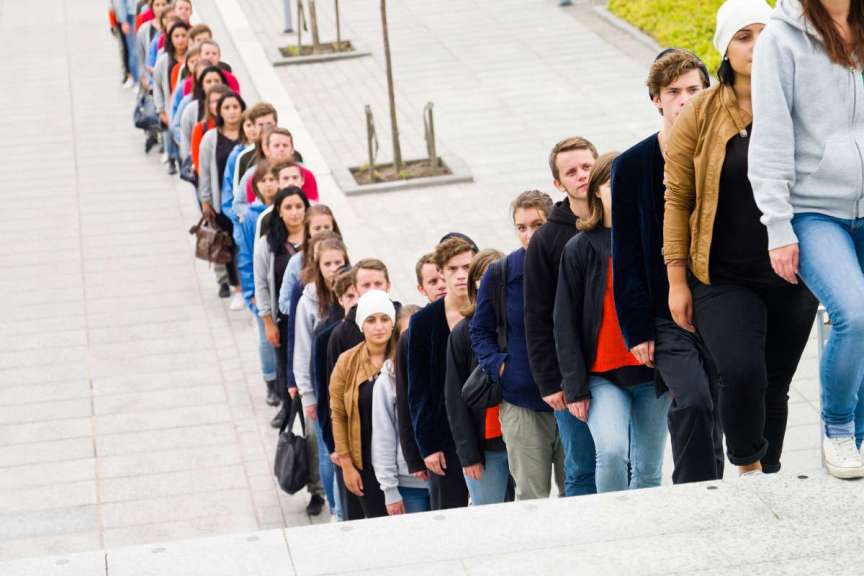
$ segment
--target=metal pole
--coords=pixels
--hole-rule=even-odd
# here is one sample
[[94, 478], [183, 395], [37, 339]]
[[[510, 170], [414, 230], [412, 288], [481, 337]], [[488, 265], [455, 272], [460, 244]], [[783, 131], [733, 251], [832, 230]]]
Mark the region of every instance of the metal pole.
[[283, 0], [284, 11], [284, 32], [288, 33], [293, 32], [292, 11], [291, 0]]
[[425, 135], [427, 146], [427, 150], [430, 167], [435, 171], [439, 166], [439, 165], [435, 135], [433, 109], [434, 109], [434, 103], [428, 102], [424, 109], [424, 119]]

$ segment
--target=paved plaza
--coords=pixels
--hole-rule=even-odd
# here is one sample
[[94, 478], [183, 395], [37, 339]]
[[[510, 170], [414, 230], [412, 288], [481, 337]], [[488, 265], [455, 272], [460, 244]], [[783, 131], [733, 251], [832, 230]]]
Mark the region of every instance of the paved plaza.
[[[569, 553], [583, 558], [588, 572], [625, 539], [633, 554], [620, 572], [636, 571], [659, 545], [670, 552], [662, 573], [738, 565], [722, 549], [750, 523], [778, 528], [753, 532], [753, 548], [777, 558], [780, 535], [799, 547], [800, 557], [818, 557], [815, 544], [831, 533], [830, 514], [842, 508], [852, 520], [862, 505], [859, 483], [837, 483], [819, 474], [818, 391], [815, 334], [806, 351], [791, 391], [783, 478], [752, 484], [718, 483], [719, 489], [669, 487], [645, 493], [505, 506], [308, 529], [305, 492], [289, 498], [276, 487], [271, 472], [275, 441], [259, 369], [254, 326], [248, 312], [229, 312], [206, 264], [194, 259], [188, 228], [199, 219], [192, 188], [166, 175], [156, 153], [144, 156], [142, 135], [131, 124], [134, 94], [121, 88], [116, 42], [109, 36], [103, 0], [44, 0], [37, 8], [19, 0], [0, 0], [0, 75], [8, 80], [0, 94], [2, 140], [0, 238], [5, 249], [0, 261], [0, 561], [60, 555], [64, 559], [0, 565], [0, 575], [287, 574], [349, 573], [395, 574], [410, 563], [414, 574], [556, 573]], [[320, 183], [322, 201], [334, 207], [354, 258], [381, 256], [392, 269], [398, 299], [418, 303], [413, 287], [413, 263], [447, 231], [465, 231], [484, 247], [515, 248], [507, 207], [516, 192], [534, 187], [553, 193], [546, 158], [553, 143], [570, 134], [587, 135], [602, 150], [623, 149], [659, 126], [642, 82], [653, 51], [595, 16], [587, 2], [562, 11], [555, 0], [396, 0], [389, 5], [405, 157], [425, 155], [421, 109], [434, 100], [439, 149], [464, 161], [474, 177], [474, 183], [348, 198], [338, 189], [333, 172], [365, 161], [364, 103], [375, 110], [383, 160], [390, 159], [378, 1], [342, 2], [344, 35], [372, 54], [367, 58], [273, 69], [265, 54], [294, 37], [280, 33], [282, 0], [195, 0], [197, 16], [210, 25], [239, 78], [246, 100], [273, 100]], [[506, 572], [501, 551], [517, 545], [504, 526], [529, 534], [525, 555]], [[435, 550], [418, 550], [417, 563], [405, 558], [403, 535], [434, 534]], [[345, 537], [346, 558], [323, 558], [326, 542]], [[331, 2], [319, 2], [323, 36], [332, 36]], [[571, 540], [551, 540], [545, 553], [539, 532], [559, 529]], [[719, 563], [692, 565], [691, 544]], [[809, 523], [807, 497], [826, 504]], [[490, 544], [474, 552], [463, 547], [485, 533]], [[217, 536], [183, 548], [161, 543]], [[798, 473], [812, 476], [806, 490], [795, 492]], [[583, 518], [598, 530], [591, 535], [573, 523]], [[180, 557], [210, 558], [191, 569]], [[814, 536], [813, 544], [796, 534], [806, 526]], [[638, 507], [631, 518], [620, 502]], [[377, 545], [364, 557], [363, 544]], [[487, 561], [464, 562], [472, 554]]]

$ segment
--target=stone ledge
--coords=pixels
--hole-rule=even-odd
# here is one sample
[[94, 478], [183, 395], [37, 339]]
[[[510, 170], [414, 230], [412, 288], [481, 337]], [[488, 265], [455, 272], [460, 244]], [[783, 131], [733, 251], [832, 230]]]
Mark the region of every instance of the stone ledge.
[[473, 177], [466, 163], [456, 156], [444, 155], [438, 156], [451, 171], [450, 175], [427, 177], [363, 185], [357, 184], [349, 169], [345, 167], [340, 167], [334, 170], [334, 176], [341, 189], [346, 196], [357, 196], [407, 190], [459, 184], [473, 182]]
[[330, 62], [371, 56], [371, 52], [367, 50], [360, 50], [355, 46], [354, 50], [347, 52], [315, 54], [304, 56], [290, 57], [286, 57], [282, 55], [278, 47], [268, 47], [266, 50], [268, 58], [274, 67], [299, 65]]
[[461, 575], [684, 574], [803, 574], [820, 573], [859, 575], [864, 532], [859, 519], [864, 507], [861, 481], [840, 481], [819, 472], [808, 475], [782, 474], [563, 499], [548, 499], [262, 532], [124, 548], [105, 551], [0, 563], [0, 574], [7, 576], [263, 576], [385, 575], [390, 576]]

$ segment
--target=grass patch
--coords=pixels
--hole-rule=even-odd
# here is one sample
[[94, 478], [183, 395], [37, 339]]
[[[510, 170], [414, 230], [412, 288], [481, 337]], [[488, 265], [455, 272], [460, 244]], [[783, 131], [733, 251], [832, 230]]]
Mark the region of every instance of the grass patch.
[[[661, 46], [685, 48], [700, 56], [712, 72], [718, 69], [722, 56], [716, 52], [712, 43], [716, 21], [716, 13], [724, 0], [609, 0], [608, 6], [611, 12], [632, 24], [654, 38]], [[774, 5], [776, 0], [768, 0], [769, 4]]]

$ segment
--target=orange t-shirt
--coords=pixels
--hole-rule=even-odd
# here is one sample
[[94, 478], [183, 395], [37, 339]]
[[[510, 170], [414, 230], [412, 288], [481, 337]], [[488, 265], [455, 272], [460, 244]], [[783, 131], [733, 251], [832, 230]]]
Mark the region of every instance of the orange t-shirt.
[[196, 123], [193, 129], [190, 142], [191, 156], [196, 175], [199, 173], [199, 150], [201, 141], [205, 133], [210, 129], [215, 127], [215, 121], [209, 120], [205, 125], [204, 121]]
[[173, 95], [176, 86], [180, 71], [183, 66], [184, 65], [180, 63], [176, 63], [172, 69], [170, 75], [169, 81], [170, 91]]
[[599, 331], [595, 358], [590, 368], [591, 373], [604, 373], [627, 366], [640, 366], [639, 362], [633, 354], [629, 352], [623, 338], [619, 324], [614, 303], [612, 261], [610, 256], [609, 263], [609, 268], [604, 296], [602, 318]]
[[499, 418], [499, 414], [500, 410], [499, 405], [486, 409], [485, 416], [485, 430], [484, 439], [488, 440], [498, 438], [502, 436], [502, 431]]

